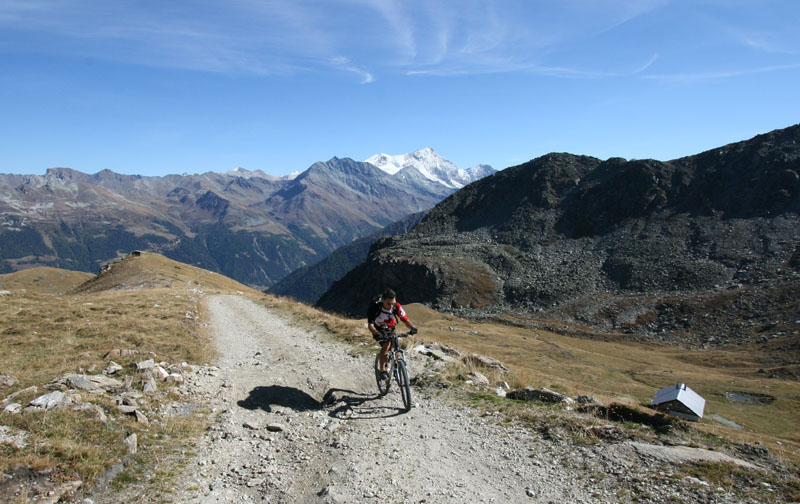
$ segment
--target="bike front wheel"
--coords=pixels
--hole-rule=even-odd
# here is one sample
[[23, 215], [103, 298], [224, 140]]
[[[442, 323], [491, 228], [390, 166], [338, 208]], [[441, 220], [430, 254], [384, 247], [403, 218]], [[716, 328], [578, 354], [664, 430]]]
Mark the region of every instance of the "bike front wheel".
[[375, 358], [375, 362], [374, 367], [376, 380], [379, 392], [382, 396], [387, 394], [390, 388], [391, 382], [391, 371], [388, 369], [391, 363], [387, 363], [387, 368], [388, 372], [385, 378], [381, 379], [380, 362], [380, 357], [378, 353]]
[[397, 359], [397, 377], [405, 411], [409, 411], [411, 408], [411, 393], [409, 376], [407, 366], [404, 360]]

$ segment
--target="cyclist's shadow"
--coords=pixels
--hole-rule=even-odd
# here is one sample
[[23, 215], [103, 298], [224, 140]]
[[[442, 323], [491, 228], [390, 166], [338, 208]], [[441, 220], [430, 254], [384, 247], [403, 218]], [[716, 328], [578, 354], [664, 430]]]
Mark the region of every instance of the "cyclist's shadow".
[[267, 412], [272, 412], [274, 406], [285, 407], [299, 412], [304, 411], [318, 410], [322, 409], [322, 403], [305, 392], [297, 388], [274, 385], [269, 386], [258, 386], [251, 390], [249, 396], [245, 399], [238, 401], [238, 405], [243, 408], [251, 410], [261, 409]]
[[329, 413], [329, 417], [345, 420], [363, 420], [379, 418], [387, 418], [397, 416], [406, 412], [402, 408], [368, 404], [379, 399], [383, 396], [376, 394], [365, 394], [349, 390], [332, 388], [327, 391], [322, 400], [322, 404], [327, 407], [336, 406]]

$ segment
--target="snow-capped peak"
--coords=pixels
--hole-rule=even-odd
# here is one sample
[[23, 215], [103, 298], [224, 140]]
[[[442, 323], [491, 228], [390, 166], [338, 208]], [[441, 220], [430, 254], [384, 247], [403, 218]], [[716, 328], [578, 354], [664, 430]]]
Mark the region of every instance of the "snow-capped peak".
[[481, 172], [481, 176], [476, 177], [469, 171], [461, 169], [435, 152], [432, 148], [426, 147], [411, 153], [398, 155], [378, 154], [366, 159], [366, 162], [372, 164], [388, 174], [393, 175], [406, 168], [413, 168], [417, 170], [426, 178], [450, 188], [458, 189], [486, 174], [483, 170], [478, 170], [476, 174]]

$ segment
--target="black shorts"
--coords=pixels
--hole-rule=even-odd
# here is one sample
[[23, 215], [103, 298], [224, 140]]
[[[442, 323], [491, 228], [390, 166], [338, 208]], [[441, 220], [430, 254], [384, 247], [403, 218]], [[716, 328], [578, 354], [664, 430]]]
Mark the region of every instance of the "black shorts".
[[386, 341], [395, 334], [394, 328], [388, 329], [380, 330], [378, 334], [373, 335], [373, 339], [378, 342]]

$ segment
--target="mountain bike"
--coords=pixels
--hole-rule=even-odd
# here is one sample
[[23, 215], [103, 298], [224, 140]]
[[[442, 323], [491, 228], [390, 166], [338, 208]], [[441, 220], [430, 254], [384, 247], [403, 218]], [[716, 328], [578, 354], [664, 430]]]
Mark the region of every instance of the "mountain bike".
[[386, 369], [388, 376], [381, 380], [380, 363], [380, 353], [377, 354], [375, 360], [375, 374], [379, 392], [381, 396], [386, 395], [390, 388], [392, 377], [396, 381], [400, 390], [405, 411], [411, 410], [411, 396], [409, 375], [404, 352], [400, 347], [398, 342], [399, 338], [408, 337], [411, 333], [408, 332], [400, 334], [389, 334], [377, 341], [381, 344], [389, 340], [390, 345], [387, 357], [387, 365]]

